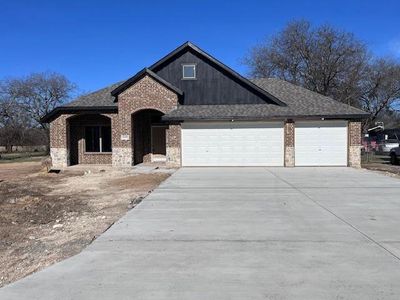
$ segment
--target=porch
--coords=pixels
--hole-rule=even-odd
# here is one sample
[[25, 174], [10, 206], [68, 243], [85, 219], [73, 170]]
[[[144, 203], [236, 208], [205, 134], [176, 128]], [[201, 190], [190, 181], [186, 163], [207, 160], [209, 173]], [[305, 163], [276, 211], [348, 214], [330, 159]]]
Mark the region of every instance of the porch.
[[110, 165], [118, 167], [129, 167], [140, 164], [162, 166], [167, 166], [167, 140], [172, 142], [177, 141], [179, 132], [174, 131], [174, 137], [167, 137], [171, 134], [170, 126], [175, 127], [162, 121], [163, 112], [154, 109], [144, 109], [132, 113], [127, 123], [115, 114], [86, 114], [64, 115], [54, 122], [54, 127], [51, 131], [52, 136], [51, 155], [54, 169], [78, 165]]

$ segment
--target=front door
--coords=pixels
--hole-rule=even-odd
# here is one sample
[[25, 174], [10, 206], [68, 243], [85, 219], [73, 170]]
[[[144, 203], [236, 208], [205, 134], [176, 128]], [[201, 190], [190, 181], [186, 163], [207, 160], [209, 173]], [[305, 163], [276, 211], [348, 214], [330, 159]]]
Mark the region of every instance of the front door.
[[152, 126], [151, 135], [152, 159], [152, 161], [160, 161], [165, 160], [166, 150], [166, 126], [164, 125], [154, 125]]
[[79, 145], [78, 147], [79, 139], [79, 127], [75, 126], [70, 126], [69, 145], [69, 156], [70, 162], [69, 160], [69, 165], [74, 165], [79, 164]]

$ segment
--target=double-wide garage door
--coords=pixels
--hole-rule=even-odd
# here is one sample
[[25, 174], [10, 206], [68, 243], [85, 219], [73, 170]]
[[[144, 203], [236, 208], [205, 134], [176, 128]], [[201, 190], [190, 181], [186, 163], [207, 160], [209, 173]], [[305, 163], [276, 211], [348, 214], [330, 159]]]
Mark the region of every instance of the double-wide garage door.
[[283, 123], [279, 122], [274, 123], [270, 122], [220, 122], [208, 123], [182, 123], [182, 166], [283, 166], [284, 162], [284, 144]]
[[[284, 166], [284, 131], [282, 122], [184, 122], [182, 126], [182, 166]], [[347, 121], [327, 121], [315, 122], [295, 122], [295, 166], [347, 166]]]

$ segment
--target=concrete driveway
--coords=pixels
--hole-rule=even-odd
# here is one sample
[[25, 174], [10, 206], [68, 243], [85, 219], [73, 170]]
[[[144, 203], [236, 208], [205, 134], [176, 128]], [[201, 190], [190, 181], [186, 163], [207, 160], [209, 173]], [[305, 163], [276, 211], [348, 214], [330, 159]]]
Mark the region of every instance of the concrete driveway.
[[178, 171], [135, 208], [80, 254], [8, 286], [0, 290], [0, 299], [226, 299], [399, 299], [400, 290], [400, 180], [363, 170], [344, 168], [186, 168]]

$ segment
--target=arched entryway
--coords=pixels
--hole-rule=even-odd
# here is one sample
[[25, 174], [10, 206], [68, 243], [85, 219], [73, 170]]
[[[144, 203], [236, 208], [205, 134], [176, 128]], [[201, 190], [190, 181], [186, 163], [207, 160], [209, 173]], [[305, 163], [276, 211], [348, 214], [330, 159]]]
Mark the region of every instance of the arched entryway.
[[111, 164], [112, 160], [112, 148], [111, 125], [111, 120], [109, 117], [98, 114], [83, 114], [70, 117], [67, 121], [68, 151], [69, 155], [69, 165], [84, 164]]
[[161, 162], [166, 160], [166, 124], [162, 122], [163, 113], [154, 109], [144, 109], [132, 114], [132, 144], [134, 164], [137, 164], [145, 162]]

